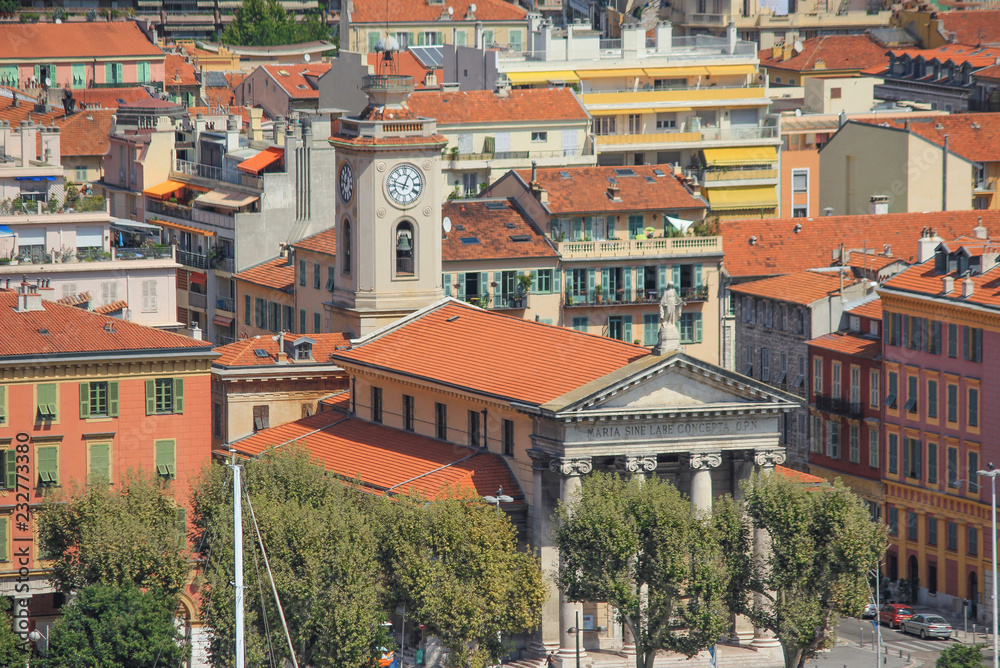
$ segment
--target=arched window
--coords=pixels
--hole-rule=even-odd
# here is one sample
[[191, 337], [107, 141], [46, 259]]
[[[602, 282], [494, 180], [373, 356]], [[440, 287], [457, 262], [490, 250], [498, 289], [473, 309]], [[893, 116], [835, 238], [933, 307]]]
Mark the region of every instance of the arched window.
[[342, 239], [343, 272], [346, 276], [352, 274], [352, 266], [351, 249], [352, 245], [351, 230], [351, 226], [350, 221], [345, 218], [343, 222]]
[[397, 225], [395, 237], [396, 269], [396, 275], [411, 276], [414, 274], [414, 256], [415, 244], [412, 223], [404, 221]]

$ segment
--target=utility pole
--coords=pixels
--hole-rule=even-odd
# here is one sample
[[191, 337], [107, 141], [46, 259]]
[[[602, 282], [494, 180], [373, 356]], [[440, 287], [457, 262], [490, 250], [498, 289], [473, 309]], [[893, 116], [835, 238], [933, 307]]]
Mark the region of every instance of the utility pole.
[[234, 532], [235, 563], [234, 568], [235, 606], [235, 634], [236, 668], [245, 668], [244, 592], [243, 573], [243, 546], [242, 523], [241, 478], [241, 466], [235, 463], [235, 456], [232, 466], [233, 474]]

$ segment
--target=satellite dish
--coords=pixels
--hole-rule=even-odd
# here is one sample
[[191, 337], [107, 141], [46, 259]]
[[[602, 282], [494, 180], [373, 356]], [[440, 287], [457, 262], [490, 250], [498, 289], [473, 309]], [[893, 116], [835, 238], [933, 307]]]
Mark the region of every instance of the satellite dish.
[[802, 113], [801, 108], [796, 108], [795, 112], [795, 116], [797, 117], [801, 117]]
[[793, 45], [794, 50], [798, 53], [802, 52], [804, 48], [803, 44], [801, 40], [796, 40]]
[[448, 14], [449, 16], [453, 16], [454, 14], [454, 8], [450, 6], [447, 9]]
[[55, 24], [61, 24], [62, 22], [63, 21], [59, 18], [56, 18], [54, 21]]
[[399, 44], [395, 37], [390, 36], [386, 39], [385, 46], [385, 50], [390, 51], [399, 52], [400, 48]]
[[45, 88], [46, 87], [51, 87], [51, 81], [50, 77], [46, 77], [44, 81]]
[[473, 3], [469, 5], [469, 11], [473, 12], [474, 14], [477, 10], [477, 8], [476, 4]]
[[442, 221], [444, 230], [446, 234], [450, 232], [452, 228], [452, 224], [450, 218], [446, 216]]
[[311, 58], [310, 54], [304, 54], [304, 60], [305, 62], [309, 62], [311, 59]]

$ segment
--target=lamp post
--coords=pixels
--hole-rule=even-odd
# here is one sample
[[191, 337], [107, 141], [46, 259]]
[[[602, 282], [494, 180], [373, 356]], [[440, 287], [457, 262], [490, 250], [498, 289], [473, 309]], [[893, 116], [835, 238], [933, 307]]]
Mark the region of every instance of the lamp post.
[[880, 616], [880, 594], [881, 580], [880, 567], [869, 571], [875, 577], [875, 602], [876, 608], [874, 622], [876, 641], [876, 668], [881, 665], [881, 654], [882, 642]]
[[1000, 668], [1000, 655], [998, 655], [998, 621], [998, 578], [997, 549], [997, 508], [996, 479], [1000, 471], [994, 468], [993, 464], [989, 463], [986, 470], [977, 471], [977, 476], [985, 476], [991, 479], [992, 500], [991, 504], [992, 536], [991, 558], [992, 564], [992, 622], [993, 644], [993, 668]]
[[580, 613], [578, 609], [575, 613], [576, 617], [576, 626], [571, 627], [566, 631], [575, 636], [576, 646], [576, 668], [580, 668], [581, 660], [580, 635], [582, 631], [587, 630], [596, 631], [599, 633], [604, 633], [608, 630], [606, 626], [602, 625], [589, 629], [582, 629], [580, 626]]
[[496, 496], [487, 495], [482, 497], [486, 502], [492, 505], [495, 505], [497, 514], [500, 514], [500, 503], [512, 503], [514, 500], [511, 496], [503, 494], [502, 486], [498, 488]]

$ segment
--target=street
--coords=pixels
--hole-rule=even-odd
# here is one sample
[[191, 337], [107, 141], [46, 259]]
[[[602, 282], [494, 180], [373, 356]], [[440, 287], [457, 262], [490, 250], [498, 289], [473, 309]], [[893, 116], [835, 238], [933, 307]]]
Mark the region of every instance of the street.
[[[952, 643], [959, 642], [975, 643], [987, 645], [984, 656], [988, 655], [991, 637], [982, 633], [978, 626], [974, 635], [971, 625], [966, 633], [960, 628], [956, 629], [955, 635], [949, 640], [922, 640], [915, 636], [906, 634], [883, 625], [881, 629], [884, 656], [889, 657], [886, 666], [899, 666], [906, 665], [908, 659], [913, 661], [911, 665], [933, 666], [939, 654]], [[874, 664], [873, 647], [875, 629], [871, 621], [852, 618], [840, 619], [838, 630], [838, 647], [831, 651], [829, 659], [819, 659], [816, 666], [857, 665], [865, 665], [856, 650], [864, 650], [871, 656], [870, 662]], [[838, 662], [837, 658], [848, 648], [855, 650], [850, 654], [854, 663], [846, 660]]]

